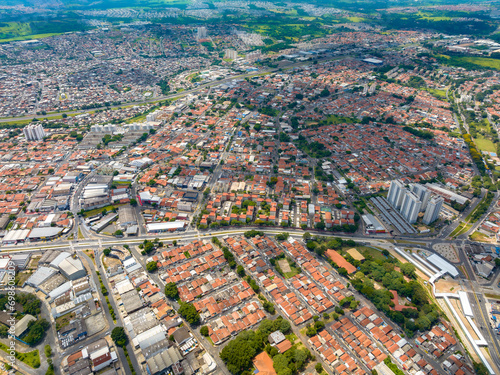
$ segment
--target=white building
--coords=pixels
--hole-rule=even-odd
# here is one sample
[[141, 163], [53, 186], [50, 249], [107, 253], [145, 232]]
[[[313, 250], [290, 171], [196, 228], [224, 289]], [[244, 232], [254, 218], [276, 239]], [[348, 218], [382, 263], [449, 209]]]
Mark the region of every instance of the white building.
[[433, 197], [429, 202], [423, 218], [423, 223], [427, 225], [435, 221], [439, 216], [444, 200], [443, 198], [439, 197]]
[[427, 206], [428, 202], [430, 198], [430, 191], [424, 186], [420, 184], [411, 184], [411, 190], [419, 199], [422, 203], [421, 210], [425, 210]]
[[403, 184], [399, 181], [395, 180], [391, 181], [391, 182], [388, 194], [387, 199], [390, 204], [397, 209], [401, 207], [403, 200], [405, 192], [405, 188]]
[[117, 131], [117, 129], [116, 125], [112, 124], [108, 124], [104, 125], [95, 125], [91, 126], [91, 132], [94, 133], [113, 133]]
[[231, 49], [227, 49], [226, 51], [225, 49], [225, 54], [224, 58], [228, 59], [232, 59], [233, 60], [237, 59], [238, 55], [236, 50]]
[[42, 140], [45, 136], [45, 132], [41, 124], [31, 124], [27, 126], [22, 130], [27, 141], [38, 141]]
[[422, 203], [419, 199], [417, 195], [409, 191], [406, 191], [406, 194], [404, 194], [403, 202], [400, 211], [402, 216], [411, 224], [416, 222], [419, 214]]
[[261, 59], [262, 57], [261, 51], [259, 50], [255, 51], [254, 51], [247, 53], [245, 57], [247, 61], [252, 62], [254, 62]]
[[197, 40], [203, 39], [207, 38], [207, 29], [204, 27], [198, 27], [197, 30]]

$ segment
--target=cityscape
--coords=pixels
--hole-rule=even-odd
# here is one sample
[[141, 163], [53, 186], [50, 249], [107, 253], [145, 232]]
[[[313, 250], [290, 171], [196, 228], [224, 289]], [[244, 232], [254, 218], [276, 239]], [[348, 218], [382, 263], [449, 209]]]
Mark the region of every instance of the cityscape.
[[302, 1], [94, 0], [3, 0], [0, 11], [0, 374], [69, 375], [253, 375], [496, 375], [500, 369], [500, 3], [443, 1]]

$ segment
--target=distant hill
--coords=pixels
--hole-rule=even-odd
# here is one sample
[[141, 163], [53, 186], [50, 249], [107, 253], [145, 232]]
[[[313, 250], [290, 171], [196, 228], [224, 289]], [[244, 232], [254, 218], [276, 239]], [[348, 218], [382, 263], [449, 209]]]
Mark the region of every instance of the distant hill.
[[168, 6], [169, 0], [1, 0], [0, 2], [2, 6], [12, 6], [23, 5], [29, 7], [52, 9], [84, 9], [93, 8], [100, 9], [117, 8], [142, 6], [147, 7], [153, 7]]

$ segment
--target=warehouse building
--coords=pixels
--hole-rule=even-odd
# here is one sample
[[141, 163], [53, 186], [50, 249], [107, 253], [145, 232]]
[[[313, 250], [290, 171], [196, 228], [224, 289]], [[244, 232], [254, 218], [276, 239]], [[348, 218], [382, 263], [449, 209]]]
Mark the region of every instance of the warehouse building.
[[15, 328], [14, 332], [17, 337], [22, 337], [28, 329], [29, 325], [30, 322], [38, 320], [33, 316], [27, 313], [24, 317], [15, 324]]
[[176, 364], [177, 364], [183, 359], [177, 348], [173, 347], [156, 355], [147, 360], [146, 364], [147, 368], [149, 374], [154, 375], [166, 373], [169, 370]]
[[137, 221], [134, 210], [131, 206], [121, 206], [119, 210], [118, 217], [118, 221], [121, 227], [124, 229], [132, 225], [137, 225]]
[[32, 242], [45, 241], [54, 239], [58, 237], [59, 237], [63, 230], [63, 228], [59, 227], [48, 227], [44, 228], [36, 228], [31, 231], [27, 238]]
[[61, 272], [64, 276], [70, 280], [75, 280], [86, 276], [86, 271], [84, 266], [79, 258], [67, 257], [59, 264], [59, 268]]
[[27, 229], [20, 229], [18, 230], [14, 230], [7, 232], [7, 233], [2, 240], [2, 243], [5, 245], [21, 243], [24, 243], [28, 236], [31, 230]]
[[37, 269], [28, 279], [25, 283], [27, 285], [37, 288], [55, 274], [58, 272], [53, 268], [48, 267], [44, 267], [42, 266]]
[[146, 226], [148, 233], [158, 233], [170, 231], [184, 231], [187, 223], [186, 221], [175, 221], [173, 222], [164, 222], [147, 224]]

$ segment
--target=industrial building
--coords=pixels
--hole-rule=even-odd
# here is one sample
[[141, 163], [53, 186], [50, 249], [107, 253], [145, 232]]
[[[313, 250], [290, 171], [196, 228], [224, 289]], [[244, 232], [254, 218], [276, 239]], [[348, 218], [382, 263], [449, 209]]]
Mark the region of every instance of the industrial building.
[[43, 267], [38, 267], [38, 268], [28, 279], [25, 283], [27, 285], [37, 288], [47, 280], [55, 274], [58, 272], [54, 268], [46, 267], [41, 266]]
[[75, 280], [86, 276], [86, 272], [85, 268], [79, 258], [73, 258], [70, 253], [66, 252], [61, 252], [50, 264], [51, 267], [60, 271], [67, 279], [71, 280]]
[[424, 186], [428, 189], [433, 193], [440, 196], [444, 199], [444, 201], [449, 203], [451, 202], [455, 202], [461, 205], [463, 205], [469, 200], [461, 195], [455, 193], [436, 184], [428, 183]]
[[384, 197], [374, 197], [369, 200], [379, 211], [382, 219], [384, 223], [393, 227], [402, 234], [407, 233], [416, 233], [416, 231], [401, 215]]
[[167, 372], [173, 366], [181, 361], [182, 357], [178, 349], [174, 347], [170, 347], [169, 349], [158, 354], [148, 359], [146, 363], [147, 365], [148, 373], [152, 375], [163, 374]]
[[386, 231], [384, 227], [377, 218], [370, 214], [365, 214], [367, 215], [362, 215], [362, 217], [365, 227], [365, 231], [367, 234], [380, 233], [385, 233]]
[[118, 218], [119, 215], [114, 213], [110, 213], [100, 220], [92, 225], [92, 226], [89, 228], [97, 233], [101, 231]]
[[40, 228], [36, 228], [31, 231], [27, 238], [32, 242], [52, 240], [60, 236], [64, 228], [60, 227], [42, 227]]
[[148, 233], [158, 233], [170, 231], [180, 231], [185, 230], [186, 225], [187, 221], [175, 221], [173, 222], [164, 222], [147, 224], [146, 226]]
[[137, 225], [137, 221], [134, 210], [131, 206], [123, 206], [119, 208], [118, 217], [118, 221], [121, 227], [124, 229], [132, 225]]
[[35, 321], [38, 319], [30, 314], [26, 314], [24, 317], [15, 324], [15, 328], [14, 332], [17, 337], [22, 337], [27, 330], [28, 330], [29, 324], [30, 322]]
[[8, 232], [7, 233], [2, 240], [2, 243], [5, 245], [21, 243], [25, 242], [31, 230], [27, 229], [19, 229], [17, 230], [12, 230]]

